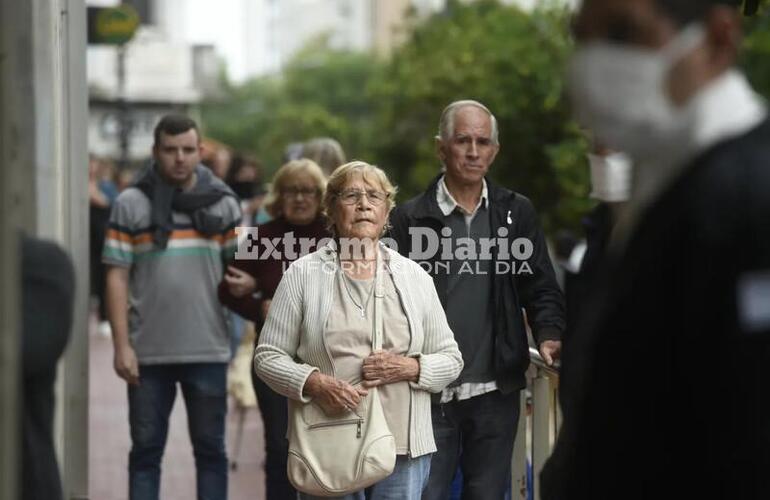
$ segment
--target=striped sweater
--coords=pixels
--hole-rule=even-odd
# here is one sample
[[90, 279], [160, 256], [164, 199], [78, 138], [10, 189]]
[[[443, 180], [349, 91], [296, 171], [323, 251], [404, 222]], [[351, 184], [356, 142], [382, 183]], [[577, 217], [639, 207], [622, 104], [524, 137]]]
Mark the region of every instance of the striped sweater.
[[122, 192], [113, 206], [102, 257], [106, 265], [130, 268], [128, 329], [131, 343], [141, 364], [191, 363], [196, 362], [227, 362], [230, 357], [229, 339], [222, 307], [217, 296], [217, 287], [223, 275], [224, 263], [232, 259], [237, 243], [235, 227], [240, 221], [240, 209], [234, 197], [226, 196], [205, 209], [229, 223], [222, 233], [207, 237], [193, 228], [189, 215], [181, 212], [172, 212], [173, 226], [166, 249], [161, 249], [152, 242], [151, 202], [139, 189], [131, 187]]
[[[327, 352], [324, 342], [324, 329], [334, 298], [334, 278], [338, 268], [336, 253], [330, 244], [323, 248], [296, 261], [289, 267], [277, 289], [255, 353], [254, 364], [256, 373], [275, 391], [295, 400], [307, 403], [311, 400], [302, 394], [305, 382], [311, 373], [317, 370], [328, 375], [334, 375], [334, 365]], [[416, 457], [436, 451], [431, 421], [430, 392], [438, 393], [459, 375], [463, 365], [462, 358], [430, 277], [418, 264], [381, 245], [410, 327], [410, 347], [408, 355], [417, 359], [420, 364], [419, 382], [411, 383], [412, 407], [409, 426], [409, 455]]]

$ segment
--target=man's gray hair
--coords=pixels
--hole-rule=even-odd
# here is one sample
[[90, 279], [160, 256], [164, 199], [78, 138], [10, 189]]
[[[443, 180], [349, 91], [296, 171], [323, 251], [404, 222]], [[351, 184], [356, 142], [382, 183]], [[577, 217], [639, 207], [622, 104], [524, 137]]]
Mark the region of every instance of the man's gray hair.
[[479, 102], [474, 100], [459, 100], [451, 103], [443, 110], [440, 120], [438, 134], [436, 138], [445, 142], [453, 137], [455, 129], [455, 117], [457, 112], [462, 108], [471, 106], [481, 109], [489, 115], [491, 123], [491, 139], [494, 145], [499, 145], [498, 134], [498, 126], [497, 121], [494, 115], [486, 106]]

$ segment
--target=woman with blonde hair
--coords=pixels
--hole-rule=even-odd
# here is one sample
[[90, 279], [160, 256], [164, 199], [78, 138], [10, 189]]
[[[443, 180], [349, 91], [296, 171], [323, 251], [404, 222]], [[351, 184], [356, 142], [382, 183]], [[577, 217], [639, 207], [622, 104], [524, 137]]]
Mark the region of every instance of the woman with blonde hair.
[[[279, 169], [274, 176], [270, 192], [265, 202], [265, 208], [274, 219], [267, 223], [257, 226], [257, 243], [250, 252], [256, 259], [236, 260], [228, 269], [219, 287], [219, 298], [222, 303], [239, 315], [254, 322], [257, 339], [274, 294], [286, 266], [302, 254], [315, 250], [318, 243], [330, 236], [320, 205], [326, 189], [326, 179], [318, 165], [307, 158], [288, 162]], [[273, 391], [252, 373], [252, 379], [264, 425], [266, 452], [265, 472], [266, 478], [266, 499], [271, 500], [281, 500], [295, 497], [296, 493], [287, 479], [286, 470], [288, 448], [285, 437], [287, 425], [286, 399]], [[261, 242], [268, 242], [272, 243], [269, 249]], [[293, 239], [285, 238], [290, 232]]]
[[[279, 284], [255, 354], [255, 371], [268, 385], [288, 398], [293, 410], [340, 422], [358, 422], [358, 439], [365, 409], [374, 405], [370, 398], [377, 396], [394, 443], [392, 474], [367, 487], [367, 497], [374, 500], [392, 498], [419, 499], [428, 477], [431, 453], [436, 451], [431, 422], [430, 393], [438, 393], [458, 376], [464, 364], [430, 277], [419, 265], [383, 245], [380, 240], [394, 202], [395, 189], [381, 169], [359, 160], [338, 167], [329, 179], [324, 206], [335, 240], [292, 264]], [[357, 444], [354, 424], [350, 430], [350, 441], [325, 441], [318, 446], [332, 457]], [[362, 489], [338, 498], [364, 499]], [[290, 414], [289, 436], [297, 436], [303, 429], [295, 428]], [[299, 498], [312, 500], [312, 494], [303, 492]], [[303, 466], [289, 459], [290, 468]], [[324, 497], [333, 491], [327, 488]]]

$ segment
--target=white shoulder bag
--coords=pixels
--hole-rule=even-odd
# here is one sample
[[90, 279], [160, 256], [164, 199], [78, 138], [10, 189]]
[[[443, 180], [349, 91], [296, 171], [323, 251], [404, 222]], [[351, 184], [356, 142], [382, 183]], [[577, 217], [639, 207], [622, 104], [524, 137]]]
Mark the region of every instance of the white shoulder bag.
[[[387, 424], [376, 388], [372, 388], [356, 409], [333, 417], [328, 417], [318, 405], [289, 400], [289, 447], [287, 469], [288, 478], [296, 489], [307, 494], [326, 497], [341, 496], [363, 489], [382, 480], [391, 474], [395, 465], [396, 455], [395, 440]], [[383, 332], [382, 305], [384, 294], [379, 270], [380, 259], [378, 254], [375, 275], [374, 325], [372, 340], [373, 351], [381, 349]]]

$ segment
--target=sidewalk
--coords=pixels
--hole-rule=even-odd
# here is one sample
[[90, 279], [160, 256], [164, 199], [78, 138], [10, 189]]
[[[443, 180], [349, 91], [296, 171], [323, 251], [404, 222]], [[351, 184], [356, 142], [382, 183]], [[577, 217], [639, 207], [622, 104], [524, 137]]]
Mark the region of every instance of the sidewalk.
[[[90, 346], [89, 490], [91, 500], [126, 500], [128, 485], [127, 463], [130, 446], [126, 389], [124, 384], [112, 370], [112, 340], [90, 333]], [[192, 500], [196, 499], [194, 461], [187, 431], [185, 407], [179, 392], [172, 413], [167, 446], [162, 466], [161, 495], [162, 500]], [[264, 447], [262, 424], [256, 409], [250, 409], [246, 416], [238, 468], [230, 471], [229, 500], [255, 500], [264, 498]], [[230, 455], [234, 449], [234, 441], [237, 428], [238, 414], [231, 404], [227, 422], [227, 448]]]

